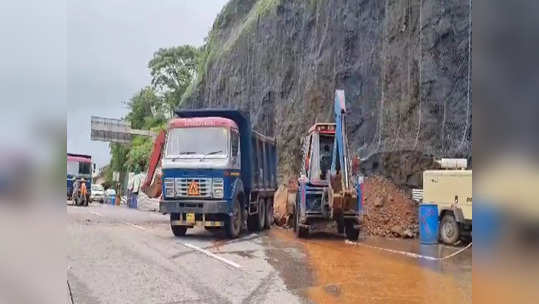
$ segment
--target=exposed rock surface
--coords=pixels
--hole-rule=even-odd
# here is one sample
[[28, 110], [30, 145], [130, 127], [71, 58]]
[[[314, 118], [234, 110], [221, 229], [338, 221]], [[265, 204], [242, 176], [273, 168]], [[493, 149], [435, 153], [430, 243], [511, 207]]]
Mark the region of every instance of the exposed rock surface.
[[471, 157], [471, 96], [470, 75], [471, 53], [471, 1], [453, 0], [442, 1], [400, 0], [257, 0], [231, 0], [217, 18], [209, 35], [205, 55], [199, 68], [197, 78], [183, 99], [183, 107], [210, 107], [237, 108], [249, 112], [256, 128], [277, 138], [279, 153], [279, 170], [282, 179], [298, 173], [300, 167], [301, 139], [314, 122], [333, 121], [332, 107], [335, 88], [345, 89], [347, 103], [351, 113], [347, 122], [352, 152], [359, 154], [364, 161], [363, 169], [366, 174], [381, 174], [402, 185], [421, 186], [421, 171], [432, 166], [432, 157]]

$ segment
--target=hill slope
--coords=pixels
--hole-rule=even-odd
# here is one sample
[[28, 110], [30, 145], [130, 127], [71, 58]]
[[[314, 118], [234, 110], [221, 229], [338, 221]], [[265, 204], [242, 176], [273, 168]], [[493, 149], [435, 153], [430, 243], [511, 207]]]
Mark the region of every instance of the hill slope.
[[279, 169], [282, 176], [297, 174], [300, 165], [301, 139], [313, 122], [332, 121], [332, 105], [335, 88], [343, 88], [351, 114], [347, 122], [352, 151], [364, 159], [362, 168], [367, 174], [380, 173], [400, 184], [418, 186], [421, 169], [432, 167], [431, 156], [456, 157], [471, 157], [472, 142], [470, 69], [471, 61], [471, 1], [369, 0], [358, 1], [332, 0], [231, 0], [217, 18], [208, 38], [205, 56], [199, 67], [197, 79], [183, 98], [183, 107], [215, 107], [238, 108], [250, 112], [252, 121], [256, 128], [277, 137], [279, 152]]

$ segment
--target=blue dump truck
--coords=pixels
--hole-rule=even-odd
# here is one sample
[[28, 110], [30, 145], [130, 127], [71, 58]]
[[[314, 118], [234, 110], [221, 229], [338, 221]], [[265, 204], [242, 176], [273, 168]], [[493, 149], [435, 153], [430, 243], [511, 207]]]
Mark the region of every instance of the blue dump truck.
[[273, 221], [273, 199], [276, 188], [276, 147], [274, 138], [263, 135], [253, 130], [248, 116], [238, 110], [190, 110], [176, 112], [177, 117], [169, 120], [164, 149], [161, 160], [162, 176], [162, 192], [159, 208], [160, 212], [170, 214], [171, 230], [175, 236], [183, 236], [190, 227], [203, 226], [208, 230], [223, 227], [230, 238], [237, 238], [243, 228], [255, 231], [269, 228]]

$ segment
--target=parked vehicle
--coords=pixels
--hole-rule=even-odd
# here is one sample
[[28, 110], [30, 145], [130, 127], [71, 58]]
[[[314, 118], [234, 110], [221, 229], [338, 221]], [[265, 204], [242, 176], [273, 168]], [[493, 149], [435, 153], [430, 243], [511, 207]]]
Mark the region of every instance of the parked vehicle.
[[296, 236], [301, 237], [307, 237], [310, 232], [319, 228], [325, 229], [330, 222], [336, 222], [339, 234], [345, 232], [348, 239], [357, 241], [359, 233], [359, 226], [361, 222], [361, 195], [359, 195], [353, 185], [345, 126], [346, 107], [344, 91], [337, 89], [335, 100], [335, 123], [317, 123], [311, 127], [305, 141], [304, 148], [303, 167], [298, 183], [299, 190], [297, 195], [294, 215]]
[[455, 169], [449, 170], [428, 170], [423, 172], [423, 202], [437, 204], [440, 223], [439, 237], [442, 242], [448, 244], [453, 244], [463, 238], [471, 238], [472, 226], [472, 170]]
[[[184, 235], [188, 229], [197, 225], [209, 228], [224, 227], [229, 237], [236, 238], [244, 226], [254, 232], [270, 227], [273, 221], [273, 198], [276, 187], [276, 148], [274, 138], [262, 135], [252, 129], [248, 116], [237, 110], [193, 110], [176, 112], [178, 117], [169, 121], [165, 144], [154, 144], [154, 149], [164, 149], [163, 153], [154, 150], [150, 164], [159, 163], [155, 158], [161, 155], [162, 193], [159, 210], [163, 213], [169, 213], [172, 232], [177, 236]], [[148, 175], [147, 181], [151, 181], [153, 177]], [[151, 172], [155, 171], [152, 164]]]
[[76, 180], [85, 179], [86, 183], [87, 191], [87, 200], [91, 199], [90, 198], [91, 192], [91, 185], [92, 161], [90, 155], [67, 153], [67, 165], [66, 169], [67, 173], [67, 199], [70, 200], [72, 199], [73, 189], [73, 185]]
[[99, 201], [100, 203], [104, 203], [105, 192], [103, 186], [99, 184], [94, 184], [91, 186], [91, 190], [90, 201]]

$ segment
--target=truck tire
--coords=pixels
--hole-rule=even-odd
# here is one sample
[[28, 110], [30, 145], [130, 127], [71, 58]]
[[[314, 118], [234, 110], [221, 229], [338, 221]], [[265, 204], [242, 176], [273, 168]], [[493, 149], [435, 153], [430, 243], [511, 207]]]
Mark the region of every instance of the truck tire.
[[274, 219], [273, 212], [273, 198], [267, 198], [266, 201], [266, 211], [265, 213], [266, 217], [265, 222], [265, 226], [263, 226], [267, 229], [269, 229], [273, 223]]
[[171, 213], [170, 216], [171, 225], [171, 229], [173, 233], [176, 237], [184, 236], [186, 233], [188, 227], [184, 226], [172, 225], [172, 221], [177, 220], [180, 218], [179, 213]]
[[359, 236], [359, 229], [357, 229], [354, 227], [355, 223], [354, 221], [349, 220], [345, 222], [345, 231], [347, 239], [351, 241], [357, 241]]
[[265, 225], [266, 216], [265, 214], [266, 209], [265, 200], [261, 198], [258, 198], [257, 202], [257, 206], [258, 212], [256, 216], [257, 216], [257, 228], [259, 231], [264, 229]]
[[442, 242], [446, 244], [451, 245], [455, 244], [459, 239], [460, 235], [459, 226], [455, 218], [452, 214], [445, 214], [442, 218], [440, 225], [440, 238]]
[[248, 230], [254, 232], [259, 231], [263, 229], [265, 224], [265, 207], [264, 200], [259, 198], [257, 200], [257, 213], [252, 215], [248, 216], [247, 222], [248, 226]]
[[242, 215], [241, 204], [240, 204], [238, 196], [237, 195], [234, 199], [232, 209], [232, 215], [227, 217], [227, 218], [225, 222], [225, 227], [227, 235], [230, 238], [237, 238], [239, 235], [241, 230], [242, 224]]
[[306, 227], [301, 227], [299, 221], [299, 209], [296, 203], [296, 207], [294, 211], [294, 225], [296, 236], [296, 237], [301, 238], [307, 238], [309, 233], [308, 229], [304, 228]]

